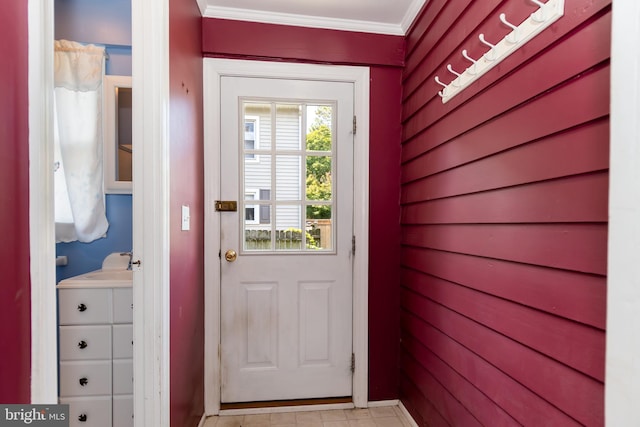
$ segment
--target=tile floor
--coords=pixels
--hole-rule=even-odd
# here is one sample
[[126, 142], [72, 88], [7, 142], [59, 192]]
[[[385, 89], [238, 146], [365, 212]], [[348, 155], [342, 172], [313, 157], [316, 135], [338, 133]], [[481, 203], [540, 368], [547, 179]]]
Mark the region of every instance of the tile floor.
[[209, 417], [203, 427], [412, 427], [398, 406], [386, 406], [384, 407], [373, 407], [365, 409], [349, 409], [297, 412], [245, 415], [228, 415]]

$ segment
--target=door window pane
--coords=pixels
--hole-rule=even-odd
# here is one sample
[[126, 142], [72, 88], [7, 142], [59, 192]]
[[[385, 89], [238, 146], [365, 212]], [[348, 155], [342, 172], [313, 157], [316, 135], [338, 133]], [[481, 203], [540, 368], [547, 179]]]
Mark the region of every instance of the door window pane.
[[301, 116], [302, 106], [299, 104], [277, 104], [276, 109], [276, 150], [300, 150], [302, 137], [301, 128]]
[[301, 201], [302, 174], [301, 165], [301, 155], [283, 156], [278, 155], [276, 158], [276, 201]]
[[[244, 182], [245, 198], [248, 190], [258, 191], [258, 189], [271, 190], [272, 185], [271, 178], [271, 155], [260, 155], [256, 161], [250, 161], [246, 159], [244, 167]], [[248, 200], [257, 199], [259, 198], [257, 197]]]
[[[244, 102], [243, 105], [242, 123], [244, 127], [243, 132], [245, 150], [270, 150], [271, 146], [271, 113], [272, 107], [270, 103], [250, 102]], [[248, 153], [244, 155], [255, 155], [255, 153]]]
[[307, 232], [307, 249], [314, 250], [333, 250], [333, 221], [331, 207], [330, 205], [309, 205], [307, 208], [306, 226]]
[[281, 205], [276, 207], [276, 219], [277, 225], [276, 227], [275, 250], [301, 250], [304, 241], [304, 237], [300, 222], [301, 216], [301, 210], [300, 206], [294, 205]]
[[332, 151], [333, 143], [333, 137], [332, 133], [333, 125], [333, 110], [332, 106], [326, 105], [308, 105], [306, 108], [307, 127], [306, 142], [306, 149], [309, 151], [323, 151], [327, 152]]
[[332, 158], [328, 156], [307, 156], [306, 163], [306, 196], [307, 200], [318, 201], [316, 200], [329, 201], [332, 199]]

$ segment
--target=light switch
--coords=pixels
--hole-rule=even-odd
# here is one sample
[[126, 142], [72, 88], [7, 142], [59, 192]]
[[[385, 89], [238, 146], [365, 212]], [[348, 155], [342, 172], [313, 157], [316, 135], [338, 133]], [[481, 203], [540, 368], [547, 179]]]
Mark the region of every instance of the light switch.
[[188, 205], [182, 205], [182, 215], [181, 228], [184, 232], [190, 230], [190, 209]]

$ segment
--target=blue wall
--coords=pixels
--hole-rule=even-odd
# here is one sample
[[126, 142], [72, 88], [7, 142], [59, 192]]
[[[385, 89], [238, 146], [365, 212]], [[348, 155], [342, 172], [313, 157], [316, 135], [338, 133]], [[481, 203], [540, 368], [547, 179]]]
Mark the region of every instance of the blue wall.
[[[112, 75], [131, 75], [131, 0], [55, 0], [55, 38], [106, 46], [108, 57], [106, 64], [106, 73]], [[109, 225], [106, 238], [99, 239], [91, 243], [60, 243], [56, 245], [57, 256], [67, 255], [69, 265], [56, 267], [57, 281], [101, 268], [102, 261], [109, 253], [130, 251], [132, 247], [132, 196], [111, 194], [106, 196], [106, 213]]]
[[58, 281], [101, 268], [102, 261], [109, 254], [115, 252], [127, 252], [132, 250], [132, 195], [106, 195], [106, 213], [109, 225], [106, 237], [90, 243], [73, 242], [69, 243], [60, 243], [56, 245], [57, 255], [67, 255], [69, 265], [56, 267], [57, 279]]

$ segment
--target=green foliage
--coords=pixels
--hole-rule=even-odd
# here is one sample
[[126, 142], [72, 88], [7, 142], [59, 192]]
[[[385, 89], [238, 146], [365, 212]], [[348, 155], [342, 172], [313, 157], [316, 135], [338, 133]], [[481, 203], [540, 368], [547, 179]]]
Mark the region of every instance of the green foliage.
[[[331, 161], [332, 157], [328, 156], [308, 156], [306, 162], [307, 171], [306, 184], [306, 195], [308, 200], [331, 200], [332, 194]], [[306, 146], [308, 151], [330, 151], [332, 147], [331, 127], [332, 115], [332, 109], [328, 106], [321, 106], [316, 111], [315, 121], [311, 124], [309, 133], [306, 136]], [[329, 206], [308, 206], [306, 214], [308, 219], [327, 219], [331, 218], [331, 210]]]
[[[309, 232], [305, 231], [306, 244], [306, 248], [309, 249], [321, 249], [318, 245], [318, 243], [314, 238]], [[295, 235], [300, 236], [300, 240], [301, 238], [302, 232], [300, 229], [296, 228], [289, 228], [285, 230], [285, 234], [288, 234], [289, 237], [293, 237]]]

